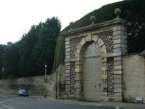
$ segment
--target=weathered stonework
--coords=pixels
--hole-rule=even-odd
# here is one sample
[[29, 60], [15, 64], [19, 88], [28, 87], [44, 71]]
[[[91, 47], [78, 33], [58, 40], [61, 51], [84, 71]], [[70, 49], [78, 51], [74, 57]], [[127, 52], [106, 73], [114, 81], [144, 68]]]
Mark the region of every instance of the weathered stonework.
[[89, 28], [88, 26], [89, 31], [88, 32], [85, 26], [84, 32], [82, 27], [80, 30], [81, 30], [79, 33], [79, 29], [68, 31], [69, 32], [64, 34], [66, 38], [65, 43], [65, 49], [66, 47], [65, 54], [65, 94], [66, 98], [69, 98], [84, 99], [84, 95], [83, 80], [83, 66], [82, 68], [83, 62], [83, 57], [82, 57], [87, 46], [91, 44], [91, 43], [95, 43], [96, 45], [101, 54], [100, 56], [101, 62], [101, 66], [100, 87], [99, 85], [101, 93], [100, 91], [101, 96], [99, 100], [104, 101], [108, 100], [107, 101], [111, 100], [116, 101], [122, 101], [123, 97], [123, 90], [122, 92], [123, 84], [122, 80], [123, 76], [123, 69], [122, 56], [127, 53], [126, 35], [126, 31], [124, 23], [125, 22], [121, 19], [114, 19], [114, 20], [106, 22], [103, 23], [105, 24], [93, 24], [92, 26], [96, 26], [96, 30], [95, 27], [91, 30], [91, 25]]
[[113, 32], [111, 31], [105, 31], [107, 32], [103, 32], [98, 34], [103, 41], [106, 47], [107, 53], [113, 53]]
[[124, 95], [124, 100], [128, 102], [135, 102], [136, 98], [138, 97], [143, 98], [144, 101], [145, 99], [145, 61], [144, 56], [140, 56], [137, 54], [133, 54], [131, 55], [127, 55], [123, 57], [123, 64], [124, 72], [125, 72], [123, 76], [124, 78], [123, 77], [124, 83], [124, 89], [123, 87]]

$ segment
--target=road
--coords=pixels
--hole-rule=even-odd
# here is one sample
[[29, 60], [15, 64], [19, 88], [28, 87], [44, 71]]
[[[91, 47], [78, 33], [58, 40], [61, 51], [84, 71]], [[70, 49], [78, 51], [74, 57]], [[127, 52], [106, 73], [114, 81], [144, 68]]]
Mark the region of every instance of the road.
[[116, 109], [112, 107], [102, 107], [90, 105], [83, 105], [71, 103], [70, 104], [57, 101], [51, 100], [45, 99], [47, 98], [37, 97], [0, 97], [0, 109]]

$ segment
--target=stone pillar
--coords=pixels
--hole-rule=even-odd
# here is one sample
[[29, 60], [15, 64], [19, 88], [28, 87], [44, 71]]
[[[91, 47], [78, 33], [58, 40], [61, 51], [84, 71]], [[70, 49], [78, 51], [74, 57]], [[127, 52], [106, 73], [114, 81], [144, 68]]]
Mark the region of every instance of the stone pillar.
[[82, 95], [81, 94], [81, 89], [82, 91], [81, 87], [82, 89], [81, 85], [82, 87], [81, 82], [82, 82], [81, 79], [82, 81], [81, 76], [80, 66], [81, 66], [80, 60], [76, 60], [75, 63], [75, 70], [76, 76], [75, 80], [76, 78], [75, 82], [76, 80], [75, 85], [75, 90], [76, 88], [75, 92], [75, 96], [77, 99], [81, 99]]
[[122, 63], [123, 59], [123, 56], [126, 52], [127, 54], [127, 36], [126, 29], [124, 23], [124, 21], [120, 19], [116, 19], [115, 21], [117, 21], [116, 24], [113, 29], [113, 45], [114, 61], [114, 71], [113, 75], [114, 81], [113, 79], [114, 83], [114, 100], [117, 101], [122, 101], [123, 97], [123, 61]]
[[65, 91], [66, 95], [64, 95], [68, 98], [69, 98], [71, 89], [70, 88], [71, 83], [69, 82], [71, 82], [70, 77], [70, 40], [67, 36], [65, 39], [65, 89], [66, 93]]
[[102, 100], [104, 101], [108, 101], [107, 96], [107, 75], [108, 77], [107, 72], [107, 58], [106, 57], [102, 57]]
[[[113, 31], [113, 44], [114, 54], [117, 55], [123, 55], [127, 53], [127, 34], [126, 29], [123, 23], [122, 23], [119, 24], [114, 26]], [[121, 20], [119, 21], [121, 22]]]

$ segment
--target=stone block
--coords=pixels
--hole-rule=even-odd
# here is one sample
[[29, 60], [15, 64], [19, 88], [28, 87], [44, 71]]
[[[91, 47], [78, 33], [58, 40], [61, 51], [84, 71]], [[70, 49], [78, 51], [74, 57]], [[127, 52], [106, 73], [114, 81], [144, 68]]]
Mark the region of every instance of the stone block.
[[114, 71], [114, 74], [122, 74], [122, 73], [121, 69], [120, 71], [116, 70], [118, 71]]
[[123, 55], [122, 54], [122, 52], [115, 53], [114, 51], [113, 55], [114, 57], [119, 56]]
[[90, 35], [86, 37], [85, 39], [86, 43], [87, 41], [91, 41], [91, 36]]
[[102, 72], [103, 71], [106, 71], [108, 69], [105, 67], [101, 67]]
[[66, 39], [65, 37], [65, 42], [69, 42], [70, 40], [71, 39], [67, 37]]
[[75, 70], [75, 72], [80, 72], [80, 68], [78, 67], [76, 67]]
[[75, 86], [77, 89], [80, 89], [81, 86], [80, 83], [76, 83]]
[[65, 65], [67, 66], [71, 66], [69, 65], [71, 64], [66, 62]]
[[70, 73], [70, 70], [67, 70], [66, 68], [65, 73], [66, 75]]
[[70, 85], [70, 81], [68, 80], [66, 80], [65, 83], [67, 86]]
[[85, 43], [85, 41], [86, 43], [85, 38], [83, 38], [80, 43], [80, 47], [82, 47]]
[[124, 26], [120, 25], [116, 26], [113, 28], [113, 30], [114, 32], [119, 31], [126, 31]]
[[65, 57], [70, 56], [70, 52], [65, 52]]
[[77, 49], [76, 47], [77, 51], [76, 50], [77, 53], [80, 52], [81, 48], [83, 45], [84, 44], [80, 45], [82, 44], [78, 44]]
[[120, 56], [116, 57], [114, 57], [114, 61], [122, 61], [122, 57]]
[[65, 56], [66, 59], [70, 59], [70, 56], [68, 55]]
[[113, 51], [115, 53], [121, 53], [122, 51], [122, 49], [120, 48], [114, 48]]
[[114, 61], [114, 64], [117, 66], [122, 66], [122, 62], [120, 61]]
[[65, 52], [70, 52], [70, 48], [66, 48], [68, 49], [65, 49]]
[[70, 42], [69, 41], [65, 41], [65, 45], [70, 45]]
[[106, 46], [104, 44], [101, 48], [101, 52], [106, 54]]
[[96, 36], [94, 36], [93, 35], [92, 40], [96, 42], [98, 39], [98, 37]]
[[70, 45], [65, 45], [65, 49], [70, 49]]
[[80, 65], [80, 61], [75, 61], [75, 65], [77, 66]]
[[75, 55], [75, 59], [79, 59], [79, 53], [76, 53]]
[[122, 66], [120, 65], [121, 66], [116, 66], [116, 65], [115, 63], [114, 69], [117, 70], [122, 70]]
[[113, 38], [113, 40], [116, 40], [121, 39], [121, 36], [119, 35], [114, 35]]
[[120, 44], [121, 43], [121, 39], [116, 39], [118, 40], [113, 40], [113, 44]]
[[66, 66], [65, 68], [66, 70], [70, 70], [70, 66]]
[[107, 75], [102, 75], [102, 79], [105, 80], [107, 80]]
[[124, 35], [124, 32], [120, 31], [114, 31], [113, 34], [113, 36], [119, 36]]
[[70, 58], [65, 58], [65, 62], [70, 62]]
[[[118, 93], [122, 92], [122, 89], [120, 88], [115, 88], [114, 91], [116, 93]], [[118, 94], [116, 94], [116, 95], [117, 95]], [[119, 95], [120, 95], [121, 94], [119, 94]]]
[[113, 48], [121, 48], [121, 44], [119, 43], [117, 43], [113, 45]]

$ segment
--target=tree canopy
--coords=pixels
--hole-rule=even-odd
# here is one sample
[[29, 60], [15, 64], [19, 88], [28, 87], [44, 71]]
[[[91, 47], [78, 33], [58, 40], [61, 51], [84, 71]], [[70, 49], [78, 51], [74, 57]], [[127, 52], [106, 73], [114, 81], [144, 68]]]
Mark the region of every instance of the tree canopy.
[[44, 73], [44, 66], [47, 65], [47, 69], [49, 74], [51, 73], [54, 61], [54, 56], [57, 38], [59, 34], [61, 29], [61, 25], [59, 20], [55, 17], [51, 18], [48, 18], [43, 24], [42, 22], [37, 25], [33, 25], [28, 33], [24, 34], [20, 41], [19, 41], [15, 43], [9, 43], [6, 45], [0, 45], [0, 76], [1, 78], [14, 77], [31, 76], [36, 75], [43, 75]]

